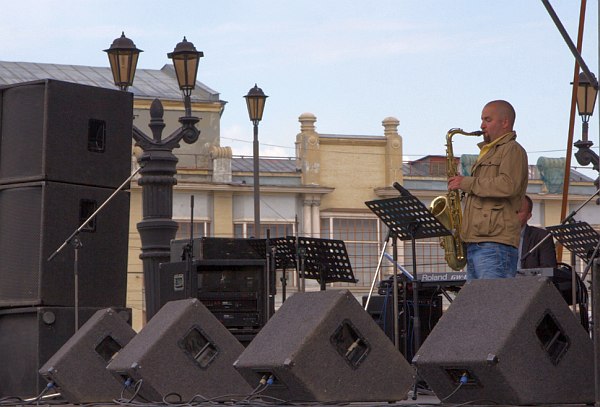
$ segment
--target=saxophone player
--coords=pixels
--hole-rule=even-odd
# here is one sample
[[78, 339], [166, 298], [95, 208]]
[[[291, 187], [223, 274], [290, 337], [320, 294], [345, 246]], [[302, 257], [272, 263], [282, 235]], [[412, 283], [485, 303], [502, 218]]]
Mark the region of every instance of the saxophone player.
[[503, 100], [494, 100], [484, 106], [481, 117], [481, 125], [484, 141], [478, 144], [480, 151], [478, 158], [471, 170], [471, 176], [453, 176], [448, 179], [448, 190], [460, 190], [466, 193], [463, 220], [460, 231], [461, 238], [467, 246], [467, 280], [515, 277], [517, 271], [520, 234], [520, 222], [517, 214], [526, 191], [528, 179], [528, 163], [526, 151], [516, 140], [516, 134], [513, 128], [516, 116], [515, 111], [511, 104]]

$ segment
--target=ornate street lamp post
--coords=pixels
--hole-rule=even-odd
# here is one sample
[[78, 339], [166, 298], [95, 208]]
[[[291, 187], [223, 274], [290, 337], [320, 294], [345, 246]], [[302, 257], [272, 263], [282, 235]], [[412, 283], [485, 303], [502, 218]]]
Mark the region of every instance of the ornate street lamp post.
[[596, 171], [600, 170], [598, 156], [591, 148], [593, 142], [588, 139], [588, 134], [589, 120], [593, 113], [597, 96], [598, 90], [583, 72], [579, 74], [577, 94], [577, 106], [579, 114], [582, 119], [582, 139], [574, 143], [574, 146], [578, 148], [575, 156], [579, 164], [586, 166], [591, 163]]
[[[176, 222], [172, 220], [173, 194], [173, 187], [176, 183], [175, 175], [178, 159], [171, 151], [178, 146], [181, 140], [189, 144], [194, 143], [201, 133], [195, 126], [199, 119], [192, 116], [190, 95], [195, 86], [199, 59], [203, 56], [184, 36], [183, 41], [177, 44], [173, 52], [167, 54], [173, 61], [180, 88], [184, 94], [185, 116], [178, 118], [182, 126], [163, 140], [162, 133], [165, 125], [163, 118], [164, 110], [161, 102], [157, 98], [152, 102], [150, 110], [151, 119], [149, 124], [152, 134], [151, 138], [134, 126], [132, 135], [137, 145], [142, 148], [143, 154], [138, 160], [141, 167], [138, 183], [142, 188], [143, 220], [137, 224], [141, 239], [141, 258], [143, 262], [143, 269], [147, 320], [153, 317], [159, 308], [159, 264], [170, 261], [170, 241], [175, 238], [178, 227]], [[140, 50], [123, 34], [120, 38], [116, 39], [107, 51], [115, 83], [120, 89], [125, 90], [132, 85], [135, 72], [135, 67]]]
[[249, 116], [254, 128], [253, 149], [254, 203], [254, 237], [261, 238], [260, 211], [260, 193], [259, 170], [259, 152], [258, 129], [258, 124], [262, 119], [265, 103], [267, 97], [259, 87], [255, 83], [255, 86], [249, 90], [248, 94], [244, 96], [246, 100]]

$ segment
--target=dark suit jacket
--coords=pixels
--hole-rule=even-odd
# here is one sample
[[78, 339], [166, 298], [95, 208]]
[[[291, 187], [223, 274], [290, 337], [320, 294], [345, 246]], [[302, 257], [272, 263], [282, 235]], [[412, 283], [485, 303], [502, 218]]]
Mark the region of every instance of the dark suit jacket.
[[521, 251], [520, 268], [557, 267], [555, 246], [552, 237], [548, 238], [544, 243], [523, 260], [523, 258], [529, 251], [533, 247], [546, 236], [549, 232], [544, 229], [526, 225], [523, 237], [523, 242]]

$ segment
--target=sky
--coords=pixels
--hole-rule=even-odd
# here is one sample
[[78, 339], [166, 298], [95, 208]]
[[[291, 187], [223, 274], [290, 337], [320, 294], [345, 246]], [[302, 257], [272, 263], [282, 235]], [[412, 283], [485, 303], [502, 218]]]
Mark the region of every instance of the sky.
[[[479, 129], [481, 110], [486, 102], [502, 98], [512, 103], [517, 113], [516, 129], [519, 141], [527, 151], [531, 165], [540, 157], [564, 157], [567, 147], [574, 59], [541, 0], [299, 0], [168, 0], [22, 0], [2, 2], [3, 23], [0, 27], [0, 60], [98, 66], [109, 66], [105, 50], [122, 32], [143, 50], [137, 68], [159, 69], [170, 61], [166, 56], [184, 36], [204, 53], [197, 79], [218, 92], [227, 103], [221, 122], [221, 145], [233, 147], [233, 155], [252, 155], [252, 130], [243, 96], [256, 84], [269, 96], [259, 130], [261, 155], [293, 156], [295, 137], [300, 132], [299, 116], [307, 111], [317, 116], [317, 133], [383, 136], [382, 119], [392, 116], [399, 119], [405, 159], [414, 160], [429, 154], [445, 155], [445, 135], [449, 129], [458, 127], [470, 132]], [[598, 73], [598, 1], [587, 5], [582, 56], [592, 72]], [[550, 1], [574, 43], [577, 37], [580, 2], [573, 0]], [[477, 154], [477, 138], [454, 136], [454, 154]], [[599, 115], [596, 111], [590, 122], [590, 139], [598, 153]], [[576, 116], [574, 142], [581, 137], [581, 119]], [[594, 179], [598, 175], [589, 169], [581, 170]]]

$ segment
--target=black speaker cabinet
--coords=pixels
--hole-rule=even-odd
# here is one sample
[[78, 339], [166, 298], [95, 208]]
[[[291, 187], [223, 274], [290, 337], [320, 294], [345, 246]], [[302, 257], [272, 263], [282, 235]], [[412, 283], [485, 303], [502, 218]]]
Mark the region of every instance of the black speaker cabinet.
[[[51, 262], [46, 259], [115, 191], [111, 189], [52, 182], [34, 182], [22, 184], [0, 185], [0, 307], [27, 306], [35, 305], [74, 306], [75, 285], [74, 280], [74, 247], [68, 244]], [[114, 198], [79, 235], [82, 246], [78, 251], [79, 306], [101, 307], [125, 307], [129, 216], [129, 194], [121, 191]]]
[[[197, 260], [222, 260], [224, 259], [231, 260], [235, 259], [240, 260], [246, 259], [265, 260], [267, 256], [267, 252], [266, 239], [242, 238], [225, 238], [203, 237], [193, 239], [194, 258]], [[184, 247], [189, 243], [190, 239], [175, 239], [171, 241], [170, 250], [170, 256], [171, 262], [176, 262], [181, 261]]]
[[[37, 371], [64, 345], [75, 332], [75, 309], [71, 307], [25, 307], [0, 310], [0, 359], [1, 363], [0, 372], [0, 396], [32, 397], [38, 395], [46, 386], [46, 381]], [[100, 308], [82, 308], [78, 312], [80, 327]], [[118, 313], [124, 313], [130, 324], [131, 318], [131, 309], [118, 309]]]
[[467, 283], [428, 337], [413, 360], [419, 374], [430, 386], [439, 398], [451, 403], [465, 403], [476, 400], [486, 400], [486, 404], [517, 405], [544, 404], [577, 404], [594, 403], [593, 343], [550, 280], [542, 277], [524, 277], [516, 279], [476, 280]]
[[405, 399], [413, 380], [413, 369], [348, 290], [331, 290], [316, 292], [298, 293], [286, 300], [281, 307], [243, 352], [234, 365], [252, 387], [258, 386], [262, 378], [273, 382], [261, 394], [289, 401], [347, 402], [360, 401], [395, 401]]
[[[159, 304], [164, 305], [170, 301], [188, 298], [198, 298], [217, 318], [243, 345], [247, 345], [266, 323], [270, 315], [274, 313], [275, 284], [272, 279], [270, 285], [266, 285], [268, 272], [264, 260], [246, 259], [215, 260], [214, 259], [193, 261], [189, 264], [185, 262], [164, 263], [160, 265]], [[187, 272], [191, 272], [190, 276], [186, 279]], [[189, 287], [184, 286], [188, 280]]]
[[198, 299], [187, 299], [170, 302], [163, 306], [147, 324], [115, 357], [108, 365], [108, 369], [123, 380], [131, 379], [135, 382], [140, 383], [139, 394], [142, 398], [151, 401], [161, 401], [167, 394], [176, 393], [187, 401], [197, 394], [210, 398], [234, 394], [250, 394], [252, 390], [232, 365], [244, 348], [235, 338], [211, 313]]
[[53, 80], [49, 79], [0, 87], [0, 184], [45, 180], [103, 187], [116, 188], [131, 174], [131, 143], [133, 108], [132, 93]]
[[126, 320], [127, 315], [110, 308], [97, 311], [38, 371], [48, 382], [52, 382], [65, 399], [74, 404], [100, 402], [110, 402], [121, 397], [124, 386], [106, 367], [110, 361], [136, 334]]

